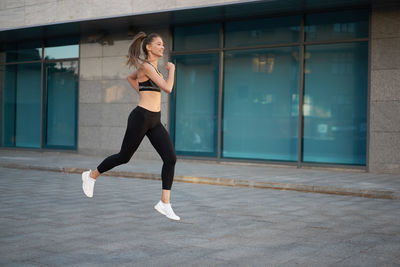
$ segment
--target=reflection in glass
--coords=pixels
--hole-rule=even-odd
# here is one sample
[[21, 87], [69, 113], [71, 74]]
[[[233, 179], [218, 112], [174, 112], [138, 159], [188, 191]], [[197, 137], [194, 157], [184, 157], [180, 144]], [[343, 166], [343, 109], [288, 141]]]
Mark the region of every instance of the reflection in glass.
[[201, 49], [218, 48], [219, 46], [219, 38], [220, 24], [205, 24], [203, 25], [190, 26], [176, 27], [174, 30], [174, 51], [191, 50]]
[[3, 94], [3, 116], [2, 120], [3, 138], [2, 142], [4, 146], [40, 148], [41, 104], [41, 80], [40, 76], [41, 70], [41, 63], [31, 63], [33, 64], [12, 65], [6, 66], [5, 72]]
[[45, 136], [44, 145], [48, 147], [70, 147], [72, 148], [76, 146], [77, 108], [78, 78], [78, 65], [77, 61], [63, 61], [61, 62], [45, 64], [45, 75], [47, 99], [46, 104]]
[[366, 128], [368, 55], [368, 43], [363, 41], [358, 43], [326, 45], [314, 45], [306, 47], [306, 52], [309, 56], [306, 60], [306, 70], [304, 86], [304, 142], [303, 161], [308, 162], [316, 162], [346, 164], [356, 164], [365, 165], [366, 159]]
[[45, 59], [55, 59], [74, 58], [78, 58], [79, 56], [79, 45], [69, 45], [67, 46], [47, 47], [45, 49]]
[[229, 22], [225, 24], [225, 47], [229, 47], [250, 46], [281, 43], [299, 42], [300, 22], [300, 16], [294, 16], [292, 17], [270, 18], [253, 20]]
[[358, 11], [345, 11], [326, 13], [310, 14], [306, 15], [306, 20], [305, 35], [306, 41], [316, 41], [335, 40], [361, 38], [368, 38], [369, 20], [369, 15], [367, 10], [360, 10]]
[[175, 148], [178, 153], [193, 154], [207, 156], [216, 156], [216, 150], [217, 115], [218, 111], [217, 107], [218, 93], [218, 54], [209, 54], [207, 55], [188, 55], [175, 57], [177, 66], [176, 97], [175, 130]]
[[298, 96], [299, 78], [298, 47], [293, 47], [231, 52], [226, 52], [225, 59], [224, 100], [223, 114], [223, 145], [222, 156], [232, 158], [263, 159], [293, 161], [297, 160], [298, 120]]

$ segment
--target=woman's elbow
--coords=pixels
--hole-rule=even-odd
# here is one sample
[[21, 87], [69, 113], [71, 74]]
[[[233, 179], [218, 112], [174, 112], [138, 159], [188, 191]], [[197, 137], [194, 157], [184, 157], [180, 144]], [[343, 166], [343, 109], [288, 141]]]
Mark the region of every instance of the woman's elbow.
[[172, 92], [173, 87], [170, 88], [166, 87], [162, 87], [161, 89], [165, 92], [169, 94]]

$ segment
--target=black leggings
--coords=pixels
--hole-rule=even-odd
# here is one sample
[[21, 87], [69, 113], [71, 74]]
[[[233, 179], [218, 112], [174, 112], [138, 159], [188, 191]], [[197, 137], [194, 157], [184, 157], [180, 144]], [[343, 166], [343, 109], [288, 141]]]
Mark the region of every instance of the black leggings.
[[176, 156], [169, 134], [161, 123], [160, 120], [161, 112], [153, 112], [139, 106], [138, 106], [129, 114], [128, 123], [122, 145], [119, 153], [110, 156], [103, 160], [103, 162], [96, 168], [101, 174], [117, 166], [128, 162], [131, 158], [143, 139], [145, 135], [148, 137], [151, 143], [163, 160], [163, 164], [161, 176], [162, 180], [162, 188], [166, 190], [170, 190], [173, 182], [175, 164], [176, 162]]

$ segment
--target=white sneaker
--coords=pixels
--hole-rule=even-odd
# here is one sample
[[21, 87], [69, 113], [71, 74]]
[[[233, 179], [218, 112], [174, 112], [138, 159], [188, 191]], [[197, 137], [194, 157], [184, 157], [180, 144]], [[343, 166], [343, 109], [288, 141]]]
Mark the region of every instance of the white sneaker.
[[96, 180], [90, 177], [90, 174], [91, 170], [87, 171], [82, 173], [82, 187], [83, 191], [87, 197], [91, 198], [93, 197], [94, 185]]
[[180, 219], [180, 217], [176, 215], [172, 209], [171, 205], [169, 204], [164, 203], [160, 200], [154, 207], [158, 212], [170, 219], [173, 220], [179, 221]]

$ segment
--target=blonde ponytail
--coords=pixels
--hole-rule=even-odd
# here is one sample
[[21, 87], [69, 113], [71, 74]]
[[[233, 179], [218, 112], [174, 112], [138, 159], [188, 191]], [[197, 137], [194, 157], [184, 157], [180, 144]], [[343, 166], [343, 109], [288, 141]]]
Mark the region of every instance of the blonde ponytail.
[[[154, 33], [147, 35], [143, 32], [140, 32], [134, 36], [128, 50], [127, 62], [126, 63], [129, 67], [134, 66], [138, 68], [141, 63], [146, 60], [148, 56], [148, 52], [146, 46], [147, 44], [151, 43], [154, 38], [159, 37], [160, 37], [158, 34]], [[141, 52], [141, 47], [146, 57], [145, 59], [140, 58]]]

